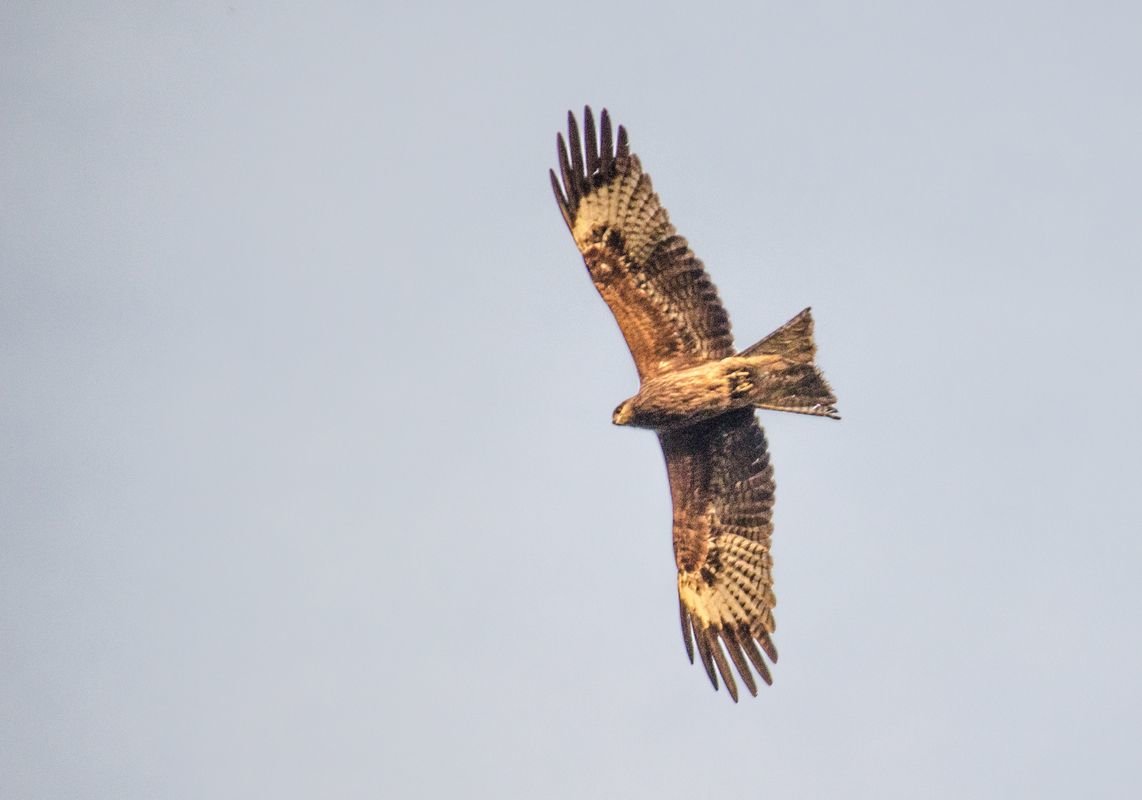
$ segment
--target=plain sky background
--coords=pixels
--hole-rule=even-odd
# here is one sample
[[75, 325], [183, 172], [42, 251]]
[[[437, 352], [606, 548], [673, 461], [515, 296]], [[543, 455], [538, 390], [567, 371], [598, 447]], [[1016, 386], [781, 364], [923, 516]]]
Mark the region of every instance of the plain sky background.
[[[1142, 522], [1138, 513], [1142, 438], [1142, 11], [1137, 3], [672, 3], [286, 4], [233, 1], [101, 4], [4, 2], [0, 18], [0, 796], [7, 798], [1129, 797], [1142, 791]], [[773, 686], [735, 705], [686, 660], [678, 626], [668, 490], [655, 437], [610, 426], [611, 409], [636, 389], [636, 374], [609, 312], [594, 291], [549, 192], [555, 133], [587, 102], [623, 123], [679, 229], [711, 270], [743, 347], [812, 304], [823, 364], [845, 420], [763, 414], [778, 479], [775, 543], [779, 661]]]

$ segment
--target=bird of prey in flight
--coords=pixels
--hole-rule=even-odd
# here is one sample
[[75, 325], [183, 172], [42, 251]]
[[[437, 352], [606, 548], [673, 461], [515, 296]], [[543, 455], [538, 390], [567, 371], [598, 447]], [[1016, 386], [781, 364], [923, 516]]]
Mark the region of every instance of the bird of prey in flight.
[[696, 651], [715, 689], [719, 675], [736, 703], [739, 694], [733, 668], [751, 694], [758, 693], [754, 672], [766, 683], [773, 682], [764, 655], [776, 663], [773, 578], [770, 546], [775, 485], [765, 437], [754, 411], [759, 408], [838, 418], [833, 392], [814, 362], [813, 322], [808, 308], [751, 347], [735, 351], [729, 318], [703, 265], [672, 225], [621, 125], [614, 137], [608, 112], [603, 109], [597, 131], [590, 107], [584, 109], [582, 137], [573, 114], [568, 113], [568, 140], [556, 137], [560, 175], [550, 171], [556, 201], [595, 285], [615, 317], [634, 360], [640, 380], [639, 392], [616, 407], [612, 422], [656, 431], [665, 459], [673, 507], [673, 537], [683, 638], [691, 663]]

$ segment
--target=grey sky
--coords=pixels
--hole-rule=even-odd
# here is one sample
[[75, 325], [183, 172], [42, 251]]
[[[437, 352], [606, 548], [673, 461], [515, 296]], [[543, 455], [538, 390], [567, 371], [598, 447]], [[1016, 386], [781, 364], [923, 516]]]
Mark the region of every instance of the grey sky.
[[[1142, 12], [1135, 3], [1026, 3], [486, 4], [406, 8], [344, 3], [316, 8], [235, 2], [3, 5], [0, 27], [0, 795], [6, 798], [489, 797], [1127, 797], [1141, 789], [1142, 683], [1139, 482], [1142, 320]], [[822, 364], [838, 395], [843, 422], [764, 413], [778, 480], [775, 545], [779, 661], [773, 686], [735, 706], [686, 660], [678, 627], [667, 483], [654, 436], [610, 426], [612, 407], [637, 388], [634, 368], [549, 195], [555, 132], [587, 102], [625, 124], [675, 223], [710, 269], [744, 347], [812, 304]]]

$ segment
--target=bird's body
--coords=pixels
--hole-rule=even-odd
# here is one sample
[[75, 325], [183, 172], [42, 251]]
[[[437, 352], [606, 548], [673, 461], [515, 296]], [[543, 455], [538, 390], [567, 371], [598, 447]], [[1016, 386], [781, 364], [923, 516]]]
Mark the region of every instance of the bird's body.
[[719, 673], [735, 701], [737, 689], [730, 661], [751, 693], [757, 694], [753, 671], [768, 683], [772, 680], [762, 653], [775, 661], [770, 539], [774, 484], [765, 437], [755, 417], [754, 407], [836, 417], [835, 398], [815, 364], [811, 317], [807, 309], [751, 347], [735, 353], [728, 317], [703, 266], [674, 229], [637, 157], [630, 153], [624, 128], [615, 142], [606, 110], [597, 136], [590, 108], [584, 111], [585, 158], [574, 116], [569, 114], [570, 155], [560, 135], [557, 147], [563, 186], [552, 171], [551, 178], [557, 202], [598, 291], [610, 307], [627, 342], [640, 377], [640, 391], [615, 409], [613, 422], [656, 430], [664, 453], [673, 504], [674, 545], [682, 626], [687, 651], [693, 661], [695, 646], [715, 689]]
[[812, 361], [813, 350], [801, 353], [790, 350], [779, 338], [791, 329], [799, 329], [796, 342], [811, 344], [811, 318], [808, 308], [784, 326], [744, 353], [661, 374], [642, 381], [638, 393], [617, 408], [613, 420], [616, 424], [655, 429], [661, 431], [684, 427], [739, 408], [755, 407], [824, 416], [837, 417], [829, 391]]

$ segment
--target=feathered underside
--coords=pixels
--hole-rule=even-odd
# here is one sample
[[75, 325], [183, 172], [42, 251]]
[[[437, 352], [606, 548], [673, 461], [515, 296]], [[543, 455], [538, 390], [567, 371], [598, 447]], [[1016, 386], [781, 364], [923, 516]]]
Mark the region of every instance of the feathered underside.
[[626, 131], [620, 125], [616, 142], [612, 135], [609, 115], [604, 109], [598, 133], [590, 108], [585, 108], [582, 142], [573, 114], [568, 114], [569, 150], [561, 134], [556, 138], [562, 185], [553, 170], [549, 173], [556, 200], [597, 288], [611, 310], [625, 338], [641, 378], [731, 355], [733, 351], [729, 318], [710, 279], [682, 236], [677, 235], [637, 156], [630, 153]]
[[688, 655], [694, 660], [694, 646], [715, 689], [720, 675], [734, 701], [739, 697], [731, 663], [751, 694], [756, 695], [757, 685], [750, 666], [765, 683], [773, 682], [761, 652], [775, 662], [778, 654], [770, 638], [775, 629], [772, 560], [769, 550], [775, 484], [764, 435], [751, 409], [741, 409], [685, 429], [659, 434], [666, 462], [674, 510], [674, 538], [682, 629]]

